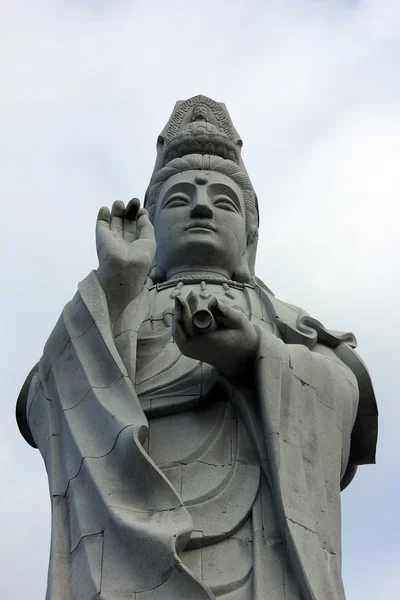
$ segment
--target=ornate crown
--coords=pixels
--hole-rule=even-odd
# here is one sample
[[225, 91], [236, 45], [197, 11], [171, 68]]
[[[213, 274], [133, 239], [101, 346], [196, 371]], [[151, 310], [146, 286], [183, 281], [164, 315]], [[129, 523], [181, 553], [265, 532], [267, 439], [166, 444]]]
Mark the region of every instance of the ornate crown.
[[198, 95], [186, 100], [177, 102], [170, 118], [157, 140], [157, 157], [152, 179], [159, 169], [175, 158], [191, 154], [215, 155], [235, 162], [246, 172], [241, 156], [242, 141], [233, 125], [225, 104], [217, 102], [203, 95]]

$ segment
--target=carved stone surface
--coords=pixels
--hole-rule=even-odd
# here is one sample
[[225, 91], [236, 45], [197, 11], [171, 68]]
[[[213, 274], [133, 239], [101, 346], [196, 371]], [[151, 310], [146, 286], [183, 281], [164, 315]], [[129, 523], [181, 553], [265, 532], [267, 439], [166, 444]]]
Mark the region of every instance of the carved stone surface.
[[341, 572], [340, 490], [352, 480], [358, 465], [374, 462], [377, 430], [376, 403], [367, 370], [355, 351], [355, 336], [328, 330], [301, 309], [278, 300], [254, 274], [259, 219], [257, 200], [241, 158], [241, 142], [225, 106], [201, 95], [178, 104], [158, 140], [156, 164], [142, 209], [136, 200], [100, 210], [97, 223], [98, 268], [80, 283], [75, 297], [67, 304], [44, 349], [43, 355], [23, 386], [17, 404], [17, 421], [26, 440], [41, 451], [48, 475], [52, 506], [52, 535], [47, 599], [52, 600], [175, 600], [220, 598], [226, 600], [344, 600]]

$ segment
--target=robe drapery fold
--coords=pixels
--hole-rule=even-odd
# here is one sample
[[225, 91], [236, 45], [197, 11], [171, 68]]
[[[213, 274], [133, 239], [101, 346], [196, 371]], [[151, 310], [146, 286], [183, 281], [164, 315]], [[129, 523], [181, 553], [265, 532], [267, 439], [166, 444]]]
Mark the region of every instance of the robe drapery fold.
[[[146, 289], [128, 308], [113, 333], [110, 325], [105, 295], [93, 271], [80, 285], [78, 293], [66, 307], [46, 345], [37, 370], [30, 374], [30, 385], [22, 389], [18, 404], [19, 425], [28, 442], [38, 447], [46, 464], [52, 501], [52, 537], [47, 600], [91, 600], [98, 597], [109, 600], [143, 599], [214, 598], [212, 592], [183, 564], [178, 555], [189, 539], [194, 524], [178, 493], [143, 448], [148, 431], [148, 422], [134, 387], [136, 338], [146, 309]], [[340, 522], [340, 483], [351, 465], [373, 460], [376, 438], [376, 405], [366, 370], [350, 346], [355, 341], [351, 336], [325, 330], [322, 325], [294, 307], [282, 303], [260, 288], [261, 300], [281, 331], [282, 340], [259, 326], [261, 343], [255, 371], [255, 390], [262, 422], [263, 439], [257, 441], [260, 451], [260, 462], [273, 489], [273, 502], [282, 537], [303, 600], [339, 600], [345, 598], [341, 577]], [[128, 366], [121, 358], [121, 345], [130, 345]], [[236, 391], [246, 402], [246, 390]]]

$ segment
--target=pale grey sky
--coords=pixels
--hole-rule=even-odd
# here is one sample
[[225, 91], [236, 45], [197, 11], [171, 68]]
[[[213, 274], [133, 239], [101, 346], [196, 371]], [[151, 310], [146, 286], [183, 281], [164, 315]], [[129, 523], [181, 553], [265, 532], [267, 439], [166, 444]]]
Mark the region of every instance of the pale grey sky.
[[400, 97], [400, 5], [397, 0], [296, 0], [97, 2], [93, 1], [0, 0], [0, 56], [2, 79], [0, 117], [4, 143], [0, 149], [3, 216], [0, 241], [3, 260], [3, 288], [1, 308], [4, 335], [1, 362], [5, 387], [0, 410], [2, 491], [0, 505], [2, 526], [0, 596], [9, 600], [44, 600], [49, 542], [50, 509], [45, 471], [40, 455], [20, 438], [14, 419], [15, 400], [26, 375], [41, 355], [42, 348], [62, 309], [75, 292], [77, 284], [96, 264], [94, 225], [98, 207], [118, 199], [142, 198], [154, 164], [156, 139], [177, 100], [201, 93], [225, 102], [244, 143], [243, 158], [260, 200], [261, 224], [257, 273], [280, 299], [299, 305], [332, 329], [351, 330], [358, 336], [359, 352], [370, 368], [381, 413], [377, 466], [362, 467], [352, 485], [343, 494], [343, 561], [348, 600], [397, 599], [400, 586], [399, 516], [400, 418], [397, 403], [397, 344], [400, 331], [398, 312], [399, 277]]

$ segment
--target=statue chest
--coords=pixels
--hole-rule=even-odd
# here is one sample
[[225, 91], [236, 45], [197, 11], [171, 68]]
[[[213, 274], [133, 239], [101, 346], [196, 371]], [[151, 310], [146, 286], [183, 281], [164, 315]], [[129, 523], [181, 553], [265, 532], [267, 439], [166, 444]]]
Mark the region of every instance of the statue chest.
[[150, 288], [148, 295], [148, 311], [139, 330], [137, 338], [135, 388], [147, 415], [158, 416], [168, 413], [191, 408], [197, 405], [200, 399], [205, 397], [216, 384], [217, 375], [214, 369], [208, 363], [197, 361], [182, 355], [172, 336], [172, 323], [176, 296], [187, 298], [193, 290], [199, 298], [198, 308], [206, 308], [211, 298], [223, 299], [227, 303], [243, 312], [255, 324], [276, 333], [274, 324], [261, 301], [258, 288], [232, 282], [223, 284], [199, 282], [190, 283], [178, 282], [167, 282]]
[[172, 337], [171, 327], [176, 295], [182, 294], [185, 299], [193, 289], [200, 298], [199, 308], [207, 307], [209, 300], [214, 296], [243, 311], [254, 323], [273, 330], [270, 320], [263, 308], [257, 290], [243, 286], [233, 287], [226, 285], [197, 283], [154, 288], [149, 291], [149, 311], [138, 332], [135, 388], [148, 418], [149, 433], [145, 449], [177, 491], [193, 522], [191, 537], [180, 558], [214, 590], [237, 590], [238, 598], [247, 598], [245, 589], [253, 567], [253, 549], [252, 510], [260, 491], [260, 467], [253, 443], [241, 418], [226, 391], [219, 383], [217, 373], [210, 365], [193, 360], [182, 355]]

